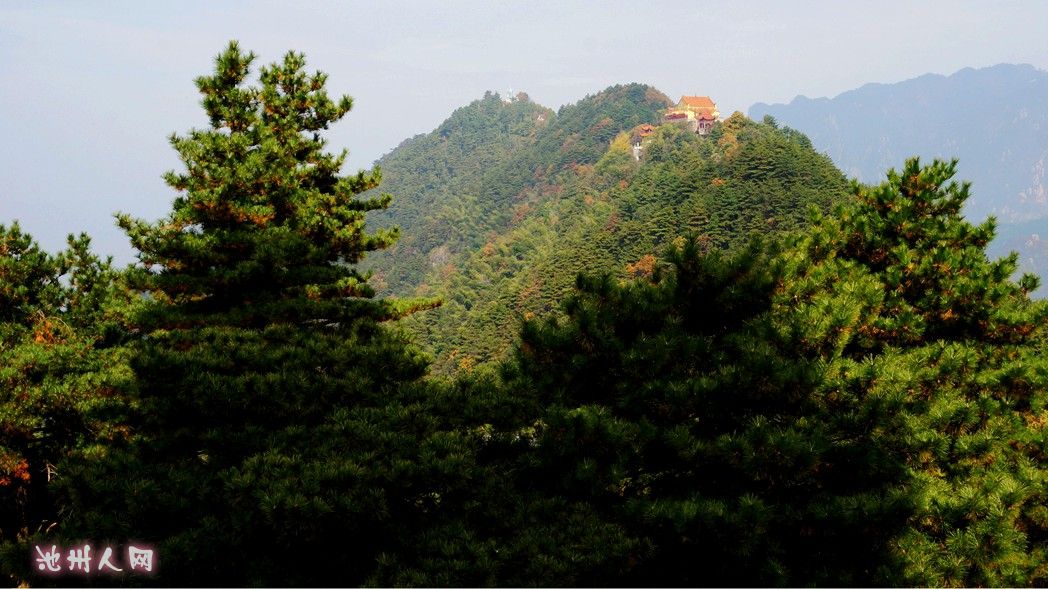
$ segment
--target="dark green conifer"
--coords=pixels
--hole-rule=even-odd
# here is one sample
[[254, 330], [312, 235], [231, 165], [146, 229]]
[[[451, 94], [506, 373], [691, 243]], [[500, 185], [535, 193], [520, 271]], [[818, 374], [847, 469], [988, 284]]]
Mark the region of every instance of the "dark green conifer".
[[974, 227], [959, 215], [969, 187], [950, 181], [956, 167], [940, 161], [923, 168], [913, 159], [879, 187], [857, 187], [857, 198], [776, 252], [754, 247], [734, 257], [704, 256], [694, 240], [671, 254], [669, 269], [648, 280], [619, 285], [608, 278], [579, 280], [579, 292], [565, 307], [567, 319], [526, 326], [512, 383], [519, 396], [534, 402], [519, 424], [535, 421], [536, 451], [522, 453], [520, 485], [595, 511], [597, 520], [618, 530], [620, 552], [601, 551], [606, 564], [583, 583], [687, 584], [818, 584], [1025, 585], [1043, 582], [1045, 574], [1045, 394], [1048, 371], [1040, 335], [1048, 309], [1027, 297], [1038, 281], [1030, 275], [1012, 283], [1016, 259], [988, 260], [984, 248], [993, 235], [993, 222]]
[[339, 175], [346, 154], [328, 155], [321, 133], [350, 110], [350, 98], [329, 98], [323, 73], [306, 74], [304, 57], [291, 52], [280, 62], [260, 69], [260, 86], [247, 83], [253, 57], [232, 44], [217, 59], [214, 74], [196, 79], [211, 126], [171, 140], [186, 168], [165, 178], [180, 193], [168, 218], [152, 224], [120, 215], [120, 222], [141, 254], [134, 280], [150, 299], [136, 319], [142, 331], [133, 362], [139, 392], [133, 442], [98, 461], [86, 461], [67, 487], [78, 518], [65, 529], [67, 537], [86, 535], [119, 543], [133, 539], [156, 543], [163, 583], [214, 584], [359, 584], [368, 579], [382, 554], [414, 542], [429, 513], [465, 483], [457, 478], [462, 450], [454, 435], [438, 436], [435, 422], [422, 407], [426, 397], [414, 381], [425, 372], [425, 360], [381, 322], [431, 303], [378, 301], [355, 264], [368, 252], [389, 245], [396, 236], [395, 230], [366, 233], [364, 213], [387, 206], [389, 196], [361, 199], [357, 195], [379, 183], [379, 172]]
[[[825, 414], [853, 431], [869, 431], [884, 453], [872, 464], [896, 470], [908, 503], [905, 527], [890, 540], [890, 574], [870, 581], [920, 585], [1028, 585], [1046, 582], [1046, 497], [1045, 425], [1048, 366], [1041, 343], [1048, 306], [1029, 299], [1039, 280], [1029, 274], [1015, 282], [1016, 256], [989, 261], [985, 249], [995, 233], [992, 219], [976, 227], [961, 217], [970, 186], [952, 181], [957, 164], [938, 161], [923, 167], [914, 158], [879, 187], [857, 187], [858, 205], [842, 210], [839, 218], [823, 218], [815, 231], [799, 241], [789, 262], [791, 276], [776, 304], [778, 329], [789, 332], [799, 347], [822, 357], [826, 367]], [[856, 444], [855, 452], [869, 453]]]

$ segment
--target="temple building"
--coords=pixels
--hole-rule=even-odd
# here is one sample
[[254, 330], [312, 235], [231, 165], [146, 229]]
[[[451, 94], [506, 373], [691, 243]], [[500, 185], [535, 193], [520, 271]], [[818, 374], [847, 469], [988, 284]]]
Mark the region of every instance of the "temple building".
[[682, 96], [677, 105], [669, 108], [663, 118], [664, 123], [674, 123], [686, 125], [691, 130], [701, 135], [707, 135], [720, 115], [715, 104], [709, 96]]
[[648, 124], [641, 124], [633, 129], [631, 133], [632, 154], [635, 161], [639, 161], [643, 151], [645, 139], [655, 133], [655, 126]]

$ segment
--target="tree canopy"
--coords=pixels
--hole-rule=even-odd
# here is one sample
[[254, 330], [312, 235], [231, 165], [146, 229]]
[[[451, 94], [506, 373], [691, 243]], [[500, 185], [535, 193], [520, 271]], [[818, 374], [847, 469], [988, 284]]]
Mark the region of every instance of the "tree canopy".
[[[360, 262], [398, 237], [388, 217], [369, 228], [366, 217], [389, 206], [377, 170], [342, 174], [345, 153], [328, 154], [323, 132], [350, 112], [351, 100], [327, 95], [324, 74], [306, 72], [304, 56], [293, 52], [252, 74], [254, 56], [233, 43], [216, 58], [214, 72], [196, 79], [210, 126], [170, 138], [184, 166], [164, 176], [176, 193], [170, 214], [155, 223], [118, 215], [140, 258], [123, 271], [91, 253], [87, 236], [75, 237], [56, 255], [44, 251], [16, 224], [0, 227], [0, 565], [12, 584], [80, 581], [75, 577], [41, 578], [26, 555], [34, 542], [150, 543], [159, 552], [156, 576], [110, 576], [115, 583], [174, 585], [1038, 585], [1048, 583], [1048, 362], [1045, 350], [1048, 303], [1031, 300], [1037, 277], [1013, 278], [1017, 258], [992, 259], [985, 253], [996, 223], [971, 224], [960, 214], [971, 187], [954, 180], [957, 162], [909, 160], [879, 185], [849, 184], [805, 136], [770, 119], [758, 124], [736, 113], [701, 137], [669, 125], [656, 127], [634, 158], [632, 126], [653, 119], [666, 97], [642, 85], [617, 86], [554, 114], [519, 97], [508, 104], [491, 95], [459, 112], [438, 133], [408, 141], [397, 167], [443, 152], [443, 161], [417, 170], [427, 198], [400, 209], [423, 234], [387, 260], [413, 260], [426, 246], [439, 281], [415, 292], [444, 296], [447, 313], [403, 319], [437, 300], [378, 298]], [[426, 207], [442, 208], [437, 220], [476, 217], [446, 236], [425, 220]], [[410, 330], [433, 339], [442, 375], [428, 374], [431, 359], [412, 344]], [[418, 267], [390, 276], [400, 287]]]
[[527, 324], [519, 350], [513, 390], [533, 403], [520, 423], [540, 423], [536, 451], [523, 453], [520, 484], [595, 509], [601, 523], [614, 527], [630, 549], [607, 555], [608, 562], [580, 584], [609, 584], [623, 578], [638, 584], [757, 584], [1011, 585], [1037, 583], [1045, 572], [1045, 364], [1041, 331], [1048, 308], [1028, 298], [1037, 281], [1031, 275], [1012, 283], [1015, 259], [987, 260], [984, 249], [993, 235], [993, 222], [974, 227], [959, 215], [969, 186], [950, 181], [956, 165], [938, 161], [924, 167], [913, 159], [877, 187], [856, 186], [856, 198], [780, 247], [754, 245], [735, 255], [703, 254], [696, 240], [685, 242], [651, 278], [620, 285], [607, 277], [581, 279], [562, 319]]

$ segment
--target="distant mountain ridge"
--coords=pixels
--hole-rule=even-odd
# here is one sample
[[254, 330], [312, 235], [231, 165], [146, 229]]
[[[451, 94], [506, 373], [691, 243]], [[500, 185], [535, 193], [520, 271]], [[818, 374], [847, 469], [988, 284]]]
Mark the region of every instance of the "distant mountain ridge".
[[973, 196], [965, 212], [975, 221], [991, 214], [1008, 223], [1048, 217], [1048, 73], [1027, 65], [1004, 64], [978, 69], [966, 68], [948, 76], [929, 74], [893, 84], [871, 83], [831, 98], [812, 99], [800, 95], [788, 104], [753, 104], [748, 115], [758, 120], [767, 115], [808, 135], [817, 149], [826, 152], [845, 173], [866, 182], [877, 182], [888, 168], [898, 166], [908, 156], [959, 158], [959, 177], [973, 182]]

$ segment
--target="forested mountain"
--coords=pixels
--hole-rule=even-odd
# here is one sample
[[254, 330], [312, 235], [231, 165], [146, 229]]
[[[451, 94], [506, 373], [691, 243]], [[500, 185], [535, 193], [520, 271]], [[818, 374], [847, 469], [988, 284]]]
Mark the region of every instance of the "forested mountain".
[[[195, 79], [210, 126], [171, 138], [182, 165], [164, 176], [177, 195], [168, 214], [155, 222], [117, 215], [140, 260], [122, 271], [91, 253], [87, 236], [70, 237], [68, 251], [48, 255], [16, 224], [0, 225], [0, 573], [10, 586], [612, 586], [1040, 586], [1048, 583], [1048, 302], [1029, 299], [1037, 277], [1014, 279], [1016, 258], [987, 259], [994, 223], [972, 224], [960, 215], [970, 192], [950, 162], [908, 160], [878, 185], [853, 185], [797, 131], [734, 114], [703, 138], [673, 126], [636, 128], [664, 98], [644, 86], [617, 86], [553, 115], [522, 98], [505, 104], [491, 95], [458, 113], [441, 134], [416, 138], [395, 154], [429, 196], [421, 203], [406, 196], [396, 212], [420, 232], [409, 258], [445, 248], [437, 268], [402, 275], [403, 289], [444, 298], [440, 311], [426, 298], [377, 298], [359, 261], [392, 245], [395, 231], [365, 231], [365, 220], [389, 206], [373, 172], [341, 175], [345, 155], [327, 153], [322, 132], [350, 112], [351, 99], [327, 95], [324, 73], [307, 73], [304, 56], [293, 52], [252, 74], [253, 56], [232, 43], [217, 57], [213, 73]], [[424, 335], [446, 377], [436, 375], [397, 321]], [[465, 222], [451, 235], [429, 218], [446, 207]], [[157, 556], [136, 569], [132, 548]]]
[[481, 186], [505, 167], [506, 162], [528, 147], [534, 146], [538, 134], [546, 128], [554, 113], [532, 102], [523, 93], [505, 101], [495, 94], [487, 93], [484, 98], [457, 110], [433, 132], [408, 139], [378, 162], [384, 172], [381, 191], [397, 195], [389, 209], [375, 214], [367, 223], [374, 226], [400, 226], [401, 237], [392, 249], [375, 255], [368, 263], [382, 269], [376, 283], [380, 289], [399, 294], [411, 291], [431, 264], [473, 241], [468, 228], [475, 223], [476, 202]]
[[390, 208], [368, 220], [371, 227], [398, 226], [404, 236], [395, 247], [372, 258], [369, 266], [379, 271], [377, 287], [387, 286], [390, 294], [406, 294], [418, 287], [427, 271], [443, 267], [464, 252], [483, 245], [489, 232], [502, 230], [555, 189], [555, 176], [569, 166], [596, 162], [619, 131], [659, 119], [659, 110], [670, 104], [668, 98], [649, 87], [635, 84], [612, 87], [555, 113], [531, 102], [523, 92], [504, 101], [492, 93], [457, 111], [434, 132], [411, 139], [377, 162], [383, 173], [382, 191], [397, 195]]
[[811, 99], [800, 95], [788, 104], [754, 104], [748, 114], [758, 120], [768, 115], [807, 134], [817, 149], [826, 152], [846, 174], [867, 181], [877, 180], [885, 170], [912, 155], [959, 159], [958, 175], [973, 182], [975, 190], [964, 212], [976, 222], [992, 214], [1002, 223], [1002, 239], [990, 249], [999, 256], [1015, 248], [1022, 254], [1021, 265], [1025, 271], [1042, 272], [1048, 265], [1045, 249], [1036, 245], [1042, 236], [1027, 222], [1048, 217], [1048, 73], [1027, 65], [1002, 64], [982, 69], [967, 68], [948, 76], [930, 74], [894, 84], [869, 84], [832, 98]]
[[[379, 162], [387, 182], [382, 188], [397, 195], [391, 208], [376, 218], [400, 226], [406, 237], [394, 248], [371, 259], [379, 280], [392, 294], [439, 296], [443, 307], [403, 322], [435, 357], [437, 370], [446, 371], [500, 358], [507, 352], [522, 319], [554, 311], [572, 288], [578, 272], [611, 272], [620, 277], [652, 274], [655, 256], [670, 243], [689, 234], [699, 234], [710, 249], [738, 246], [752, 235], [798, 228], [805, 221], [810, 204], [824, 210], [847, 190], [845, 180], [826, 157], [816, 154], [807, 138], [791, 129], [756, 123], [737, 113], [706, 138], [663, 125], [645, 143], [640, 162], [632, 157], [633, 129], [640, 123], [659, 123], [659, 111], [667, 102], [662, 94], [644, 85], [615, 86], [553, 115], [520, 98], [506, 104], [492, 94], [460, 110], [431, 134], [410, 140]], [[489, 145], [471, 157], [459, 145]], [[428, 181], [439, 175], [445, 184]]]

